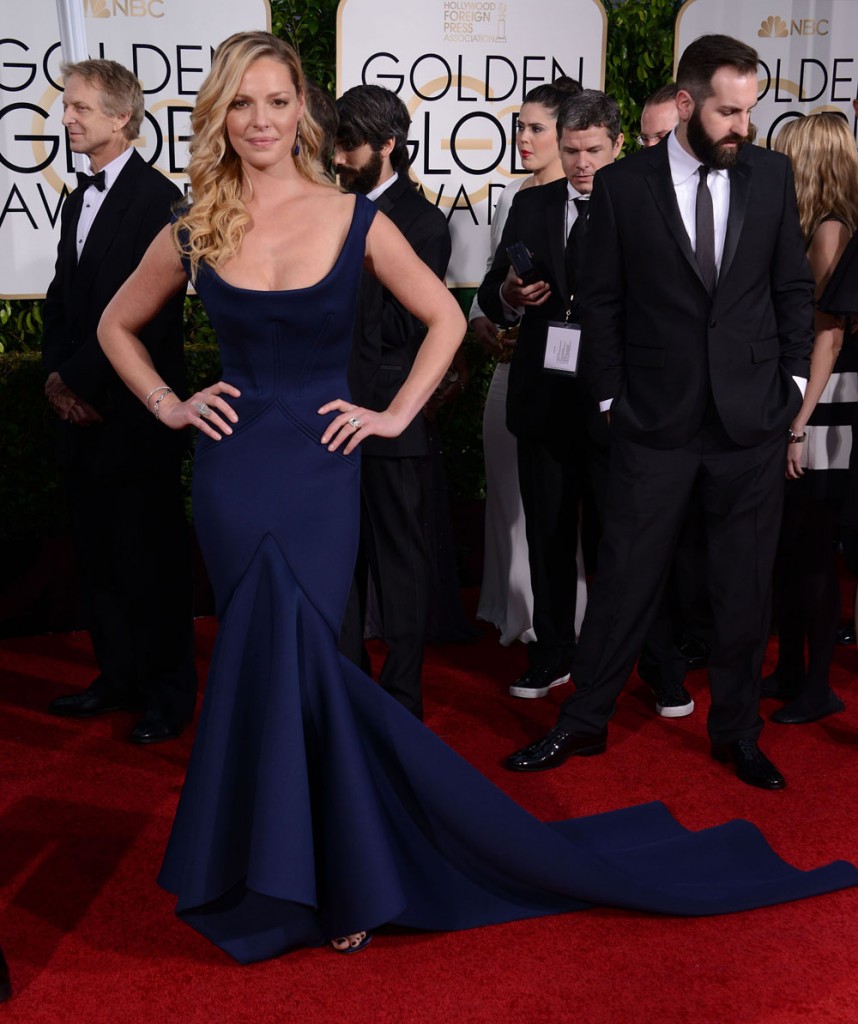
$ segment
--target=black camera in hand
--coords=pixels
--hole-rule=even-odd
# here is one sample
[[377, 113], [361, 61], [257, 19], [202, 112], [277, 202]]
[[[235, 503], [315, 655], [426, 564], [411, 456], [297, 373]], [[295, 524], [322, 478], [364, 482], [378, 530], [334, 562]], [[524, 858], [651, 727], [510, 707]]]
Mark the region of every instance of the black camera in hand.
[[522, 281], [525, 286], [538, 281], [550, 282], [548, 271], [542, 262], [536, 259], [533, 254], [523, 242], [516, 242], [506, 248], [506, 252], [515, 273]]

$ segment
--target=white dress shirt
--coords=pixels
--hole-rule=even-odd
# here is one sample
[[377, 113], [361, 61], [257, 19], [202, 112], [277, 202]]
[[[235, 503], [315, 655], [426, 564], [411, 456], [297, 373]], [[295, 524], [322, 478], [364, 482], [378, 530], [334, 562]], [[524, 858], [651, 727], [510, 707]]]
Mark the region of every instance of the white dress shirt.
[[[672, 180], [682, 220], [690, 241], [692, 249], [696, 251], [696, 201], [701, 161], [683, 148], [676, 137], [676, 133], [672, 132], [668, 141], [668, 156]], [[726, 232], [730, 198], [730, 179], [727, 169], [709, 169], [707, 182], [712, 199], [714, 220], [715, 259], [717, 268], [720, 274]]]
[[[76, 244], [77, 256], [79, 260], [87, 238], [96, 217], [112, 185], [132, 154], [133, 148], [129, 146], [126, 150], [103, 168], [105, 175], [105, 189], [101, 191], [91, 185], [86, 188], [76, 228]], [[92, 173], [91, 167], [89, 173]]]
[[367, 194], [368, 199], [374, 202], [388, 189], [398, 180], [398, 174], [395, 173]]

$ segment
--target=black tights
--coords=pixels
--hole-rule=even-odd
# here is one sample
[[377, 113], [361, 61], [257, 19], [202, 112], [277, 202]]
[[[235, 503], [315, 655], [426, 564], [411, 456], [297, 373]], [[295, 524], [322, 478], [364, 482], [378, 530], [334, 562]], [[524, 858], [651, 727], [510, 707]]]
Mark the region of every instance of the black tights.
[[[788, 485], [774, 578], [774, 603], [779, 639], [779, 651], [776, 672], [781, 687], [795, 692], [801, 703], [809, 708], [824, 703], [829, 693], [829, 671], [835, 647], [840, 604], [836, 557], [836, 518], [834, 502], [789, 493]], [[807, 648], [807, 662], [805, 668], [805, 641]]]

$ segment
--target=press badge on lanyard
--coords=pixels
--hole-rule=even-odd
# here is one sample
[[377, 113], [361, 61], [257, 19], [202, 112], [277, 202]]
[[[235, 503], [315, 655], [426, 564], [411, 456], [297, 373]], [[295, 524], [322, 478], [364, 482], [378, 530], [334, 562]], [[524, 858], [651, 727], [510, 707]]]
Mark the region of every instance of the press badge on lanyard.
[[577, 374], [581, 332], [580, 325], [568, 322], [549, 322], [548, 327], [544, 360], [544, 369], [549, 372], [559, 373], [573, 376]]

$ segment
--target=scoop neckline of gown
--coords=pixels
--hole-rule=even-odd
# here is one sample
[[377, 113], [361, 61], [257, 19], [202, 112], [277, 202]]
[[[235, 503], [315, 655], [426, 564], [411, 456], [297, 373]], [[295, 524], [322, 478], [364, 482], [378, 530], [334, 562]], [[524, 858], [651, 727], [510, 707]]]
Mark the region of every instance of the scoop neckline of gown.
[[221, 283], [232, 290], [260, 295], [279, 295], [304, 292], [318, 288], [330, 278], [337, 269], [342, 259], [355, 226], [359, 195], [355, 193], [351, 218], [345, 239], [332, 265], [326, 274], [312, 285], [288, 289], [254, 289], [235, 285], [224, 279], [214, 267], [209, 266], [209, 270], [214, 274]]

